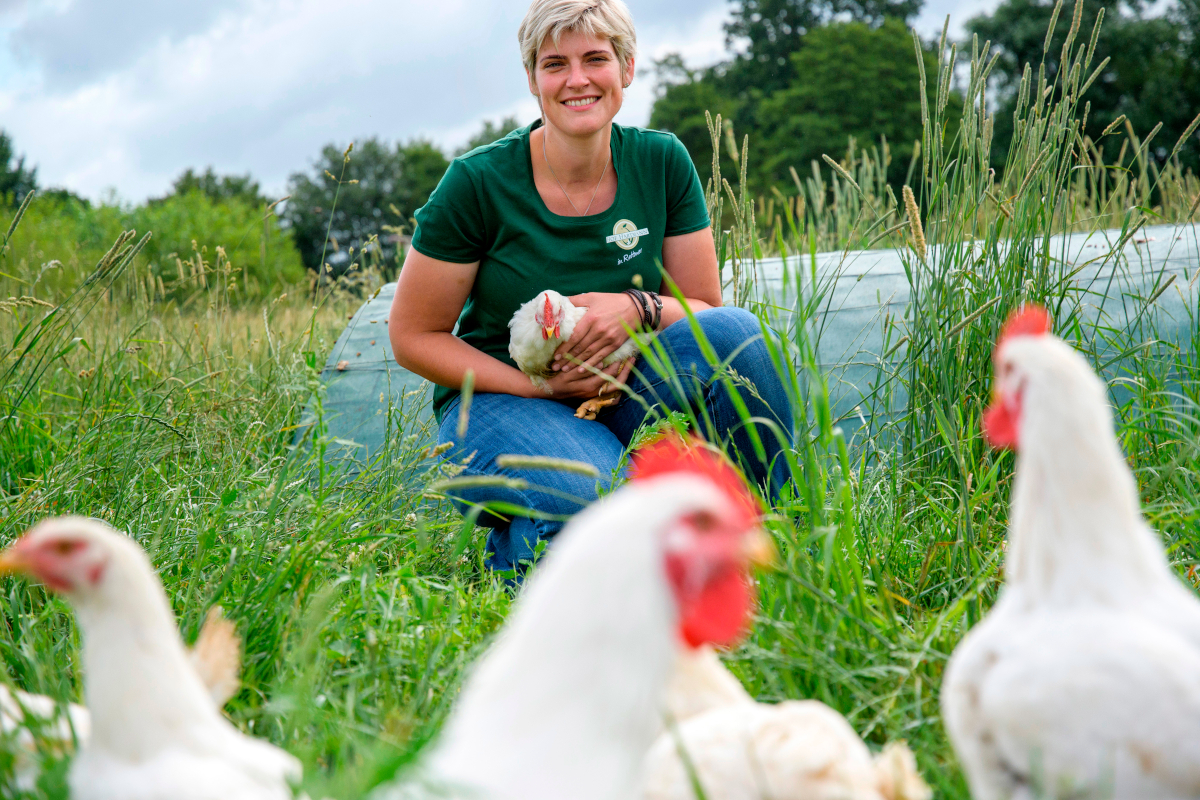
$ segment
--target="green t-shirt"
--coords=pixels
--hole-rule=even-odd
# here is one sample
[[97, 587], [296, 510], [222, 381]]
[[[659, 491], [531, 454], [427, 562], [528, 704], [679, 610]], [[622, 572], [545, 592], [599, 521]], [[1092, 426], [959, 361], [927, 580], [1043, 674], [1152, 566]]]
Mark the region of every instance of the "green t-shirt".
[[[478, 274], [458, 321], [457, 336], [476, 348], [515, 367], [508, 353], [508, 323], [519, 306], [548, 288], [567, 296], [591, 291], [615, 293], [630, 287], [638, 274], [645, 289], [656, 292], [660, 287], [663, 238], [702, 230], [710, 225], [704, 195], [695, 169], [684, 146], [673, 134], [612, 124], [612, 165], [619, 181], [615, 199], [609, 210], [583, 217], [558, 216], [547, 209], [534, 184], [530, 148], [530, 132], [541, 125], [541, 120], [454, 160], [425, 206], [416, 212], [417, 226], [411, 245], [425, 256], [452, 263], [479, 263]], [[434, 395], [434, 411], [438, 420], [458, 390], [437, 386]]]

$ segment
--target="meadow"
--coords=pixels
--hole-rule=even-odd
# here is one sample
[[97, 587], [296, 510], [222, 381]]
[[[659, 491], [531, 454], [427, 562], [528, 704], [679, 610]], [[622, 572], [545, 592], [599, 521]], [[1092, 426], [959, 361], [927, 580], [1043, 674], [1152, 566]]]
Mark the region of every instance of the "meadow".
[[[780, 550], [778, 569], [760, 575], [761, 605], [752, 635], [725, 660], [758, 699], [816, 698], [843, 712], [871, 745], [906, 738], [937, 797], [965, 798], [966, 788], [939, 721], [938, 688], [946, 660], [967, 629], [985, 614], [1001, 585], [1011, 456], [985, 448], [977, 421], [989, 394], [991, 346], [1007, 312], [1023, 301], [1041, 301], [1055, 313], [1056, 331], [1090, 357], [1114, 387], [1119, 438], [1138, 477], [1148, 520], [1162, 534], [1181, 579], [1193, 581], [1200, 538], [1200, 372], [1194, 266], [1183, 279], [1122, 301], [1136, 312], [1114, 319], [1087, 315], [1099, 292], [1073, 281], [1079, 267], [1052, 251], [1048, 233], [1115, 229], [1096, 262], [1112, 261], [1145, 224], [1193, 221], [1200, 199], [1200, 182], [1172, 165], [1178, 145], [1116, 125], [1107, 135], [1122, 143], [1118, 159], [1105, 164], [1098, 144], [1080, 136], [1097, 34], [1074, 26], [1056, 74], [1028, 71], [1008, 162], [999, 173], [989, 167], [992, 124], [984, 100], [992, 56], [986, 43], [972, 42], [962, 85], [955, 88], [956, 48], [944, 41], [935, 102], [924, 109], [924, 137], [900, 198], [881, 177], [882, 148], [829, 160], [832, 171], [759, 199], [720, 177], [708, 188], [729, 295], [778, 330], [778, 366], [794, 399], [793, 486], [765, 521]], [[321, 423], [293, 444], [304, 405], [320, 408], [320, 366], [350, 313], [380, 278], [365, 266], [355, 280], [245, 292], [247, 258], [198, 247], [165, 274], [147, 254], [146, 231], [110, 233], [111, 249], [92, 243], [55, 256], [65, 239], [34, 199], [10, 221], [0, 258], [0, 458], [0, 505], [5, 543], [46, 514], [78, 513], [101, 517], [132, 534], [150, 551], [189, 642], [211, 604], [221, 604], [244, 638], [243, 688], [226, 709], [236, 724], [301, 756], [310, 795], [352, 799], [388, 775], [435, 735], [467, 667], [506, 616], [514, 597], [501, 579], [481, 569], [484, 532], [456, 515], [439, 493], [447, 472], [429, 452], [417, 409], [403, 403], [389, 408], [394, 434], [388, 448], [352, 478], [333, 470], [322, 456], [332, 442]], [[815, 355], [833, 284], [809, 271], [815, 251], [900, 247], [912, 295], [904, 315], [888, 319], [865, 412], [872, 422], [849, 442], [829, 409], [828, 369]], [[67, 700], [81, 697], [77, 632], [67, 605], [24, 580], [3, 579], [0, 655], [7, 683]], [[770, 253], [790, 257], [801, 292], [785, 316], [754, 288], [755, 263]], [[0, 791], [9, 796], [64, 797], [65, 761], [48, 751], [44, 779], [33, 795], [15, 795], [10, 760], [0, 756]], [[1158, 302], [1166, 291], [1182, 293], [1192, 339], [1180, 346], [1161, 335]], [[735, 147], [742, 165], [754, 154], [716, 119], [712, 124], [714, 149]]]

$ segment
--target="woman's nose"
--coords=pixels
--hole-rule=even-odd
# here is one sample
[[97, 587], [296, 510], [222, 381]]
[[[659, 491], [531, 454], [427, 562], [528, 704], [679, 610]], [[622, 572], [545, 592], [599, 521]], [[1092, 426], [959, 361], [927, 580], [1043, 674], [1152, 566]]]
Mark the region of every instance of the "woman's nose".
[[583, 86], [587, 84], [589, 80], [584, 72], [582, 64], [575, 64], [571, 66], [571, 71], [567, 82], [567, 86], [573, 88]]

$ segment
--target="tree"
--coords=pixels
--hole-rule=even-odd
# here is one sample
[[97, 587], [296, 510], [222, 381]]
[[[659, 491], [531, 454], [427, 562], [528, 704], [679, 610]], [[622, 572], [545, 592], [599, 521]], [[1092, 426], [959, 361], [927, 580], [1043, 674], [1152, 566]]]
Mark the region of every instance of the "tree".
[[[653, 106], [649, 124], [651, 128], [671, 131], [680, 139], [691, 156], [705, 186], [711, 176], [711, 138], [706, 117], [706, 111], [714, 118], [719, 114], [725, 119], [736, 120], [741, 103], [725, 90], [719, 76], [708, 70], [688, 70], [679, 54], [670, 54], [655, 63], [657, 100]], [[732, 162], [727, 157], [722, 163], [722, 173], [732, 174]]]
[[7, 203], [19, 204], [29, 192], [37, 189], [36, 168], [25, 168], [25, 156], [17, 157], [10, 137], [0, 129], [0, 204]]
[[408, 225], [417, 208], [425, 203], [448, 166], [446, 156], [428, 140], [416, 140], [392, 146], [373, 137], [354, 147], [352, 151], [329, 144], [324, 148], [311, 173], [294, 173], [289, 180], [289, 199], [283, 214], [307, 269], [318, 270], [322, 258], [339, 272], [351, 264], [350, 246], [358, 253], [372, 235], [378, 236], [382, 261], [391, 261], [396, 257], [397, 239], [385, 227]]
[[258, 297], [304, 279], [304, 270], [292, 241], [274, 218], [264, 220], [263, 205], [256, 198], [245, 196], [215, 198], [206, 192], [192, 188], [146, 204], [132, 210], [125, 219], [129, 227], [154, 234], [142, 252], [153, 273], [161, 277], [167, 287], [186, 293], [194, 290], [184, 288], [191, 268], [179, 263], [195, 258], [193, 247], [201, 249], [203, 259], [211, 264], [217, 263], [216, 248], [220, 245], [234, 270], [239, 287], [237, 297]]
[[[1196, 0], [1186, 0], [1166, 16], [1145, 16], [1146, 4], [1140, 0], [1102, 0], [1084, 5], [1080, 35], [1075, 47], [1086, 46], [1099, 11], [1103, 8], [1105, 15], [1096, 46], [1093, 70], [1107, 57], [1111, 59], [1083, 97], [1091, 106], [1086, 132], [1094, 141], [1110, 123], [1123, 113], [1139, 135], [1145, 136], [1160, 120], [1164, 124], [1149, 152], [1161, 161], [1200, 108], [1200, 86], [1195, 79], [1200, 71], [1200, 50], [1196, 43], [1200, 20]], [[1073, 21], [1068, 7], [1059, 15], [1049, 47], [1042, 52], [1054, 5], [1052, 0], [1005, 0], [991, 15], [978, 16], [967, 23], [967, 29], [982, 41], [990, 40], [1000, 55], [996, 70], [1001, 112], [997, 114], [993, 155], [998, 167], [1005, 162], [1012, 133], [1012, 116], [1023, 71], [1028, 63], [1035, 81], [1044, 58], [1048, 84], [1058, 73], [1063, 44]], [[1185, 165], [1200, 169], [1196, 136], [1181, 153]]]
[[756, 88], [766, 93], [782, 87], [794, 74], [791, 55], [801, 49], [809, 32], [834, 20], [863, 22], [876, 27], [888, 19], [907, 20], [916, 15], [924, 0], [733, 0], [732, 20], [725, 25], [727, 44], [731, 49], [743, 41], [746, 46], [745, 54], [735, 61], [735, 68], [729, 72], [740, 90]]
[[[805, 94], [804, 85], [818, 91], [820, 86], [798, 71], [796, 57], [810, 45], [816, 32], [851, 21], [859, 24], [854, 35], [868, 38], [871, 31], [889, 26], [886, 36], [895, 46], [884, 47], [889, 57], [902, 59], [880, 65], [876, 73], [856, 53], [850, 53], [856, 76], [873, 75], [898, 89], [891, 76], [916, 70], [908, 31], [898, 38], [895, 31], [903, 29], [902, 22], [918, 12], [924, 0], [733, 0], [732, 20], [725, 26], [729, 48], [746, 47], [741, 55], [703, 70], [689, 70], [678, 55], [670, 55], [656, 63], [658, 94], [650, 120], [651, 127], [672, 131], [685, 143], [703, 180], [711, 173], [711, 142], [703, 112], [721, 113], [737, 132], [787, 128], [788, 109], [774, 98], [780, 92], [790, 91], [793, 99]], [[866, 108], [848, 108], [831, 97], [818, 98], [812, 95], [807, 130], [822, 137], [819, 152], [842, 153], [850, 134], [863, 138]], [[799, 150], [780, 135], [770, 147], [784, 145], [786, 153], [771, 153], [762, 135], [754, 135], [751, 144], [753, 181], [760, 187], [797, 158], [805, 156], [799, 165], [807, 165], [807, 156], [818, 149]], [[843, 80], [832, 63], [826, 74], [839, 88], [848, 89], [857, 97], [879, 97], [871, 88]], [[901, 93], [887, 97], [886, 109], [908, 108], [907, 99], [918, 98], [915, 81]], [[879, 136], [900, 132], [907, 136], [910, 117], [905, 116], [902, 122], [873, 130], [864, 138], [876, 142]], [[722, 172], [732, 174], [733, 160], [722, 161]], [[827, 149], [828, 140], [836, 135], [840, 140], [838, 147]], [[826, 111], [833, 114], [827, 121], [815, 118]], [[836, 47], [830, 40], [820, 40], [825, 47]], [[899, 56], [900, 47], [908, 47], [905, 56]], [[873, 120], [880, 122], [883, 115], [875, 113]], [[823, 64], [824, 54], [813, 56]], [[771, 166], [763, 171], [764, 157]]]
[[[836, 23], [816, 28], [806, 36], [804, 48], [792, 54], [794, 76], [786, 87], [763, 100], [757, 111], [759, 186], [791, 183], [788, 167], [794, 167], [802, 174], [807, 173], [810, 163], [826, 153], [837, 160], [846, 149], [849, 136], [866, 146], [886, 136], [893, 159], [892, 180], [903, 180], [915, 143], [922, 137], [920, 79], [910, 33], [902, 22], [888, 19], [875, 29], [862, 22]], [[928, 49], [924, 53], [926, 75], [937, 75], [937, 55]], [[935, 81], [928, 81], [929, 103], [934, 103]]]
[[171, 195], [182, 195], [192, 192], [199, 192], [218, 203], [235, 199], [242, 201], [252, 206], [261, 206], [271, 202], [260, 190], [260, 185], [248, 174], [240, 176], [234, 175], [218, 176], [210, 165], [201, 175], [189, 168], [174, 181]]
[[465, 154], [479, 147], [485, 146], [502, 138], [522, 126], [517, 117], [508, 116], [495, 123], [490, 120], [485, 121], [481, 130], [471, 138], [465, 146], [456, 152], [456, 156]]

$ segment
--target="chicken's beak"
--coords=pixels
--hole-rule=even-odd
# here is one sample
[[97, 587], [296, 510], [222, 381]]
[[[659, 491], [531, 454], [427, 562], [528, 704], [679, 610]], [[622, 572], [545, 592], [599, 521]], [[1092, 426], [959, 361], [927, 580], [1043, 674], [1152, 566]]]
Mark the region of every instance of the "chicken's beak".
[[778, 554], [776, 546], [770, 536], [762, 528], [756, 528], [747, 534], [743, 541], [742, 554], [749, 564], [760, 567], [770, 567], [775, 565]]
[[557, 328], [550, 326], [543, 326], [542, 331], [543, 339], [547, 340], [554, 336]]
[[27, 573], [31, 566], [24, 549], [20, 547], [20, 540], [0, 553], [0, 575], [17, 574]]

